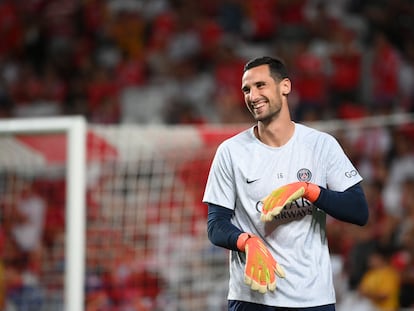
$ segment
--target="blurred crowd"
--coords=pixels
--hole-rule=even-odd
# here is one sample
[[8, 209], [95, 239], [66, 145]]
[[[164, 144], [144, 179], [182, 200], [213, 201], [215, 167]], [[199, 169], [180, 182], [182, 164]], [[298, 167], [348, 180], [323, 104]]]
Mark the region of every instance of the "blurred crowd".
[[35, 0], [23, 1], [1, 0], [0, 5], [0, 32], [2, 36], [0, 47], [0, 114], [2, 118], [83, 114], [90, 122], [107, 124], [126, 123], [237, 123], [249, 121], [240, 92], [240, 78], [243, 64], [251, 57], [267, 54], [280, 56], [288, 65], [293, 83], [292, 110], [296, 120], [344, 118], [398, 111], [412, 111], [414, 82], [413, 3], [408, 0], [359, 1], [355, 0], [328, 1], [324, 0], [199, 0], [105, 0]]
[[[240, 81], [244, 63], [252, 57], [268, 54], [280, 56], [290, 68], [293, 90], [290, 100], [293, 117], [296, 121], [349, 119], [403, 112], [414, 112], [414, 3], [410, 0], [107, 0], [0, 0], [0, 118], [82, 115], [92, 124], [209, 124], [250, 123], [251, 119], [243, 102]], [[370, 209], [370, 223], [362, 229], [329, 219], [328, 230], [335, 271], [339, 309], [396, 311], [399, 307], [413, 310], [414, 303], [414, 129], [412, 125], [377, 127], [365, 130], [346, 129], [334, 133], [364, 178], [364, 185]], [[6, 276], [11, 284], [11, 299], [17, 295], [22, 276], [17, 273], [24, 267], [37, 274], [40, 253], [63, 226], [64, 216], [47, 207], [23, 180], [19, 185], [22, 203], [19, 211], [3, 202], [2, 220], [15, 245], [6, 252], [5, 262], [11, 264]], [[89, 310], [101, 310], [96, 305], [106, 299], [117, 301], [116, 292], [113, 297], [92, 296]], [[138, 279], [146, 285], [159, 282], [150, 275], [139, 275]], [[35, 306], [41, 294], [34, 292], [26, 303]], [[139, 289], [153, 291], [148, 295], [154, 298], [160, 290], [157, 286]], [[134, 261], [132, 253], [126, 250], [125, 261]], [[61, 265], [62, 249], [55, 260]], [[96, 280], [91, 277], [88, 285], [92, 288]], [[31, 225], [23, 226], [24, 220], [31, 219]], [[16, 310], [26, 310], [24, 305], [19, 307], [16, 301]], [[122, 276], [125, 267], [120, 265], [118, 270]], [[100, 248], [94, 251], [99, 259]], [[356, 295], [351, 302], [350, 293]], [[11, 252], [20, 249], [18, 254]]]
[[[332, 219], [328, 221], [328, 236], [337, 277], [336, 281], [338, 299], [344, 306], [338, 310], [347, 310], [356, 308], [361, 311], [378, 310], [413, 310], [414, 304], [414, 153], [414, 127], [413, 123], [401, 126], [380, 126], [361, 130], [349, 129], [336, 132], [336, 136], [364, 179], [363, 184], [370, 212], [368, 224], [363, 227], [351, 225]], [[365, 300], [369, 306], [360, 303]]]

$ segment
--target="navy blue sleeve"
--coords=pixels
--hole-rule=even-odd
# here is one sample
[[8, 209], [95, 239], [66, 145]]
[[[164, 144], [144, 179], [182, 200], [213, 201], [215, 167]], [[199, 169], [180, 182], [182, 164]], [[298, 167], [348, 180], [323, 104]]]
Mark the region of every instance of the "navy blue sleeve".
[[237, 240], [239, 236], [243, 232], [231, 223], [231, 218], [233, 217], [234, 211], [224, 207], [212, 204], [208, 204], [208, 209], [207, 228], [208, 238], [214, 245], [223, 247], [232, 250], [237, 250]]
[[319, 198], [314, 203], [318, 208], [324, 211], [329, 215], [339, 220], [362, 226], [367, 223], [369, 215], [367, 202], [361, 185], [359, 183], [342, 192], [333, 191], [321, 187], [321, 192]]

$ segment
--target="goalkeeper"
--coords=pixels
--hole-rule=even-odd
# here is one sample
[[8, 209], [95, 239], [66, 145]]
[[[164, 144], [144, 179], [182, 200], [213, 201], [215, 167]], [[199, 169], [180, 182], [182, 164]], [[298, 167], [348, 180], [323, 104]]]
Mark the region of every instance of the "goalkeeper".
[[291, 83], [284, 65], [280, 60], [269, 57], [261, 57], [252, 60], [245, 65], [241, 85], [246, 105], [257, 124], [223, 142], [218, 148], [211, 167], [203, 199], [208, 206], [208, 236], [212, 243], [230, 250], [230, 272], [228, 302], [228, 311], [256, 311], [295, 310], [330, 311], [335, 310], [335, 296], [329, 252], [326, 234], [326, 214], [337, 219], [362, 226], [368, 221], [368, 208], [361, 185], [362, 178], [333, 136], [291, 121], [288, 104], [288, 96], [291, 92]]

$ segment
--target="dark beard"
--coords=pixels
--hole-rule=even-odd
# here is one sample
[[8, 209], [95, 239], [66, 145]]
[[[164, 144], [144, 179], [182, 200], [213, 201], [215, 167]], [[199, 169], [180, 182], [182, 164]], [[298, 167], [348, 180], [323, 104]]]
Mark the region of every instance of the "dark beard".
[[278, 107], [280, 108], [276, 110], [269, 113], [269, 114], [262, 117], [258, 116], [259, 117], [255, 117], [255, 120], [264, 124], [265, 125], [269, 124], [274, 120], [278, 118], [282, 109], [282, 107]]

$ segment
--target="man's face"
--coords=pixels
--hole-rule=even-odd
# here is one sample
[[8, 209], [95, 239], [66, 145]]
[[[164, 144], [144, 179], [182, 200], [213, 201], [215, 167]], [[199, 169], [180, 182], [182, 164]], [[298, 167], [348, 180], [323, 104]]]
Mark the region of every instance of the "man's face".
[[262, 65], [248, 70], [243, 74], [242, 81], [242, 91], [244, 95], [244, 99], [247, 107], [257, 122], [258, 121], [264, 122], [269, 121], [277, 117], [281, 110], [282, 106], [282, 95], [280, 91], [280, 83], [277, 82], [271, 77], [268, 65]]

